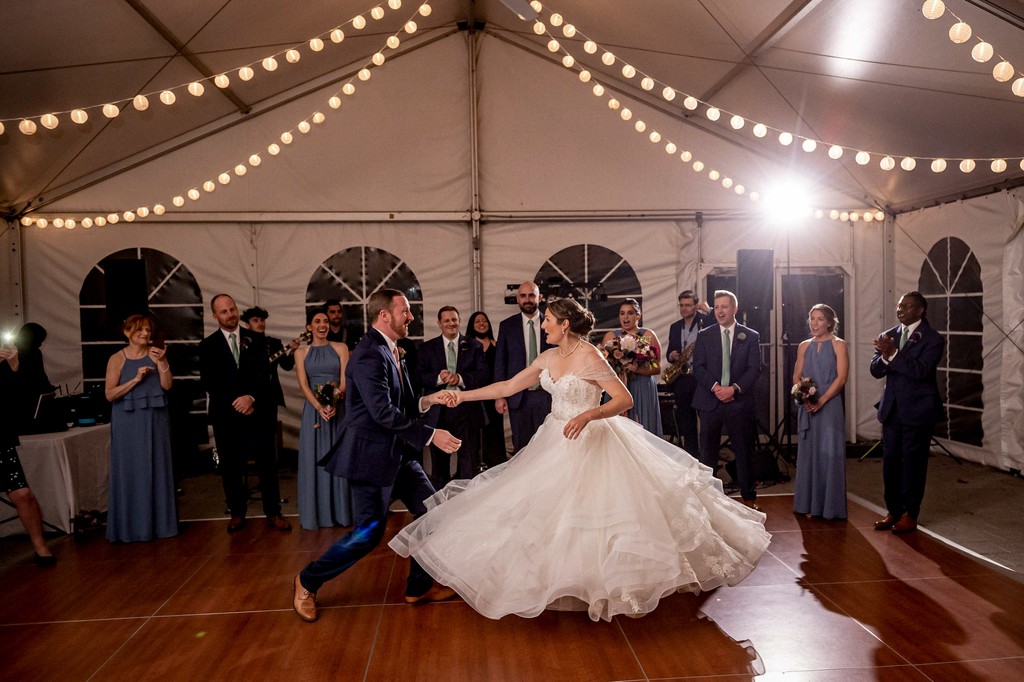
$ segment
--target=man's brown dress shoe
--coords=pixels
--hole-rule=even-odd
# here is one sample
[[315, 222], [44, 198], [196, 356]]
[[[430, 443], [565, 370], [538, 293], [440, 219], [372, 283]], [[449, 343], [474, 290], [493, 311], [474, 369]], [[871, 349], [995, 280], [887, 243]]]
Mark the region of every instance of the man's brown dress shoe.
[[898, 534], [911, 532], [916, 530], [917, 526], [917, 522], [907, 514], [905, 514], [892, 526], [892, 532]]
[[316, 595], [310, 592], [303, 587], [300, 580], [300, 576], [296, 575], [293, 582], [293, 608], [300, 618], [307, 622], [315, 622], [318, 618], [316, 599]]
[[410, 604], [444, 601], [456, 596], [456, 592], [451, 588], [435, 582], [424, 594], [418, 596], [406, 595], [404, 600]]
[[874, 530], [879, 531], [888, 531], [892, 529], [896, 522], [896, 519], [891, 514], [887, 514], [886, 516], [874, 524]]
[[272, 528], [281, 531], [292, 531], [292, 525], [281, 515], [271, 517], [267, 517], [267, 525]]
[[227, 528], [227, 533], [232, 534], [240, 530], [245, 526], [247, 522], [244, 516], [232, 516], [229, 521]]
[[744, 505], [756, 511], [762, 511], [762, 509], [757, 505], [755, 500], [742, 499], [742, 502]]

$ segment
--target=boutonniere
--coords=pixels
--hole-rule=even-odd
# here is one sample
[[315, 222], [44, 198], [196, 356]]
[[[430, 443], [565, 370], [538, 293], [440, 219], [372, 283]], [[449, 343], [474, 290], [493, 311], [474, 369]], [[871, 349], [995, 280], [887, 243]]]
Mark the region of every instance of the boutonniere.
[[740, 332], [736, 337], [736, 341], [739, 342], [743, 341], [747, 338], [745, 332]]
[[398, 346], [397, 348], [398, 354], [400, 361], [404, 361], [405, 360], [406, 352], [405, 348]]
[[252, 341], [250, 337], [246, 336], [241, 336], [241, 349], [248, 349], [250, 346]]
[[908, 343], [915, 343], [921, 340], [922, 336], [919, 331], [916, 331], [912, 334], [911, 334], [908, 340]]

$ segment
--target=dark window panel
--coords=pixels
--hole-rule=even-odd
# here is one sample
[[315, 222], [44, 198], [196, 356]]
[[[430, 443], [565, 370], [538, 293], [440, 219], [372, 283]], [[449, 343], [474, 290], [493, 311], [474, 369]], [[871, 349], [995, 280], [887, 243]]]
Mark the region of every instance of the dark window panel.
[[950, 308], [949, 317], [949, 329], [955, 331], [968, 331], [981, 332], [983, 328], [983, 315], [984, 305], [983, 296], [979, 294], [975, 296], [966, 296], [952, 297], [948, 299]]
[[981, 413], [977, 412], [949, 407], [949, 439], [980, 447], [983, 445], [984, 432]]
[[937, 296], [928, 297], [928, 304], [927, 317], [929, 324], [939, 331], [947, 330], [949, 322], [948, 313], [948, 300], [943, 294], [941, 297]]
[[946, 356], [948, 360], [947, 366], [958, 369], [981, 370], [983, 366], [983, 344], [981, 336], [968, 336], [951, 334], [947, 338]]
[[949, 381], [946, 401], [952, 405], [981, 409], [984, 407], [983, 396], [983, 382], [980, 374], [953, 372], [948, 372]]

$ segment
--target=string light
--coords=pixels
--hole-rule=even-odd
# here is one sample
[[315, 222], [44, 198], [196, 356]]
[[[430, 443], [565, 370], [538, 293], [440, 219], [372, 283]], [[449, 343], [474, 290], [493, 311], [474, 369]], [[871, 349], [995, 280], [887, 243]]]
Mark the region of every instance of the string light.
[[[144, 219], [151, 215], [165, 215], [166, 207], [158, 202], [151, 207], [143, 206], [117, 214], [112, 212], [105, 218], [101, 216], [83, 218], [76, 224], [76, 219], [61, 217], [53, 220], [54, 226], [70, 230], [78, 223], [87, 228], [95, 225], [101, 227], [107, 224], [116, 224], [121, 219], [131, 223], [137, 218]], [[318, 125], [325, 122], [327, 116], [321, 111], [313, 111], [308, 118], [299, 122], [296, 127], [299, 132], [305, 134], [311, 132], [311, 122]], [[232, 179], [231, 172], [224, 171], [216, 175], [216, 181], [207, 180], [200, 186], [205, 193], [213, 193], [218, 185], [228, 185]], [[174, 195], [169, 203], [176, 208], [182, 208], [185, 204], [185, 196], [193, 201], [197, 201], [202, 197], [198, 188], [194, 187], [187, 191], [185, 195]], [[50, 224], [49, 219], [24, 216], [20, 223], [25, 226], [35, 225], [42, 228]], [[248, 174], [248, 169], [243, 162], [233, 166], [232, 170], [237, 178]], [[256, 168], [262, 164], [261, 155], [253, 153], [248, 158], [249, 167]], [[280, 142], [286, 145], [291, 144], [294, 139], [291, 131], [284, 131], [279, 137]], [[267, 153], [276, 157], [283, 150], [276, 142], [267, 146]], [[328, 105], [333, 109], [339, 108], [342, 102], [335, 92], [328, 100]], [[370, 64], [381, 66], [383, 54], [379, 51], [373, 54], [369, 60]], [[351, 80], [342, 86], [341, 92], [348, 94], [355, 93]], [[393, 34], [386, 39], [385, 45], [396, 45], [397, 36]], [[35, 123], [26, 119], [24, 128], [34, 128]], [[356, 77], [363, 77], [363, 72], [369, 73], [369, 69], [364, 67]], [[425, 3], [416, 10], [422, 15]], [[119, 111], [116, 105], [111, 103], [114, 112]], [[72, 119], [75, 120], [77, 114], [72, 113]], [[46, 123], [53, 122], [47, 117]], [[400, 0], [391, 0], [395, 2], [400, 4]], [[402, 25], [407, 26], [409, 21]], [[56, 115], [51, 115], [56, 120]]]

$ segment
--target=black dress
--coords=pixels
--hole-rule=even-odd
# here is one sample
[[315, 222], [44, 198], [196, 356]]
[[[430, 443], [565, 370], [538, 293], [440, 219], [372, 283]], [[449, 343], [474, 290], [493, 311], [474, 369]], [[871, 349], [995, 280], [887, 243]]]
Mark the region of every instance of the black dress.
[[[485, 466], [489, 468], [505, 462], [507, 458], [503, 415], [499, 414], [495, 408], [493, 400], [480, 401], [484, 410], [485, 420], [482, 435], [482, 460]], [[492, 341], [490, 345], [484, 352], [487, 369], [486, 385], [494, 382], [494, 370], [496, 355], [496, 344]]]

